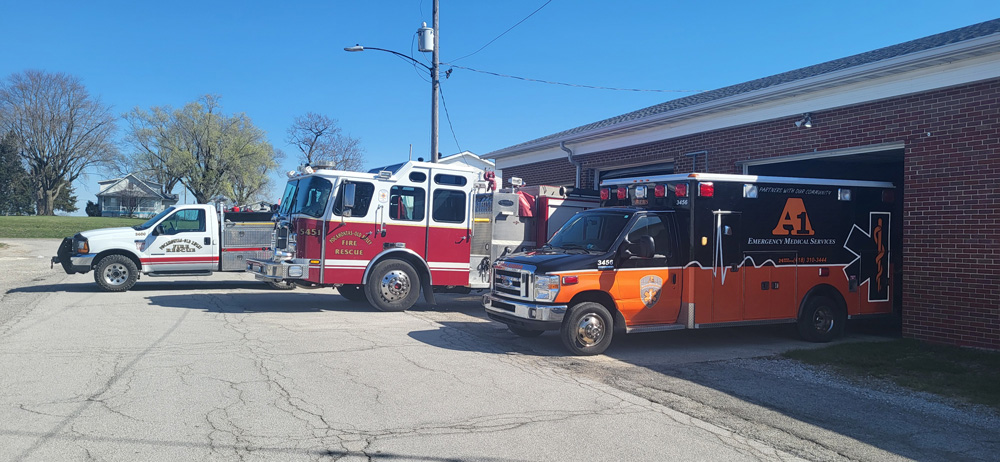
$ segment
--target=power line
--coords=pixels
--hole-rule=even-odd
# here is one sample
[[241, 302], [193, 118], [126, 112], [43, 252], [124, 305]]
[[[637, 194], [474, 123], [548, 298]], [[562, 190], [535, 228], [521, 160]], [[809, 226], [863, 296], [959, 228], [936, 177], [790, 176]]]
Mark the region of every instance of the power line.
[[[621, 91], [646, 92], [681, 93], [697, 93], [705, 91], [703, 90], [673, 90], [651, 89], [641, 89], [621, 88], [597, 86], [578, 84], [567, 83], [550, 81], [510, 75], [475, 69], [443, 62], [442, 64], [452, 67], [500, 77], [510, 78], [534, 82], [582, 88]], [[450, 69], [446, 74], [450, 75]]]
[[441, 98], [442, 106], [446, 115], [446, 119], [448, 122], [454, 140], [458, 148], [459, 152], [464, 152], [460, 145], [457, 139], [457, 136], [454, 129], [447, 106], [443, 90], [443, 87], [439, 87], [439, 91]]
[[463, 59], [476, 54], [484, 49], [488, 46], [519, 25], [535, 14], [549, 4], [553, 0], [548, 0], [538, 8], [521, 20], [490, 41], [474, 52], [456, 59], [452, 61], [454, 62]]

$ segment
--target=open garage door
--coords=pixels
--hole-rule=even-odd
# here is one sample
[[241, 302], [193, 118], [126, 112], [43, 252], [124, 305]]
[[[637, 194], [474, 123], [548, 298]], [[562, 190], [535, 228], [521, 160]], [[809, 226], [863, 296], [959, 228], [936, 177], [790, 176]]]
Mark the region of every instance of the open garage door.
[[[882, 181], [890, 182], [896, 186], [894, 193], [894, 207], [890, 229], [896, 242], [903, 243], [903, 212], [904, 174], [903, 162], [905, 149], [901, 142], [889, 144], [825, 152], [817, 152], [744, 162], [743, 167], [744, 173], [754, 175]], [[891, 262], [893, 266], [894, 288], [894, 309], [897, 315], [901, 314], [903, 258], [903, 249], [899, 249], [891, 254]]]

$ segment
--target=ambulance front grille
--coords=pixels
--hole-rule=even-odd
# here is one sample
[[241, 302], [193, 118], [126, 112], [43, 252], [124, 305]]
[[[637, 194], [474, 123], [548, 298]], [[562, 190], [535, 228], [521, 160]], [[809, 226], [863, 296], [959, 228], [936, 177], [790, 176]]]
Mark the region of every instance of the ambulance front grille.
[[496, 294], [508, 297], [527, 300], [531, 300], [531, 272], [520, 270], [503, 269], [498, 267], [494, 269], [494, 279], [493, 290]]

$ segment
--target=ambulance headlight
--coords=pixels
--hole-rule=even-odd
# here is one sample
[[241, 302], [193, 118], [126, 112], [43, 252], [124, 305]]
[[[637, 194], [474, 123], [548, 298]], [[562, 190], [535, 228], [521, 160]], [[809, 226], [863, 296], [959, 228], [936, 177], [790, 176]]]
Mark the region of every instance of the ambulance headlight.
[[303, 276], [303, 270], [302, 266], [294, 265], [288, 267], [288, 276], [297, 278]]
[[533, 289], [534, 289], [534, 299], [540, 301], [554, 301], [559, 291], [560, 285], [559, 276], [547, 276], [537, 275], [535, 277]]

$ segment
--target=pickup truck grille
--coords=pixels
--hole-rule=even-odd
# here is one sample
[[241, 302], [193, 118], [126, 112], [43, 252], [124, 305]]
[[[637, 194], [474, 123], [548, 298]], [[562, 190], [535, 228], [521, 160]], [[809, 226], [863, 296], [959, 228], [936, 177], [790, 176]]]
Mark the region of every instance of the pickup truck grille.
[[509, 298], [524, 300], [532, 300], [532, 278], [535, 268], [531, 266], [525, 265], [509, 264], [500, 260], [494, 267], [492, 290], [494, 294]]

